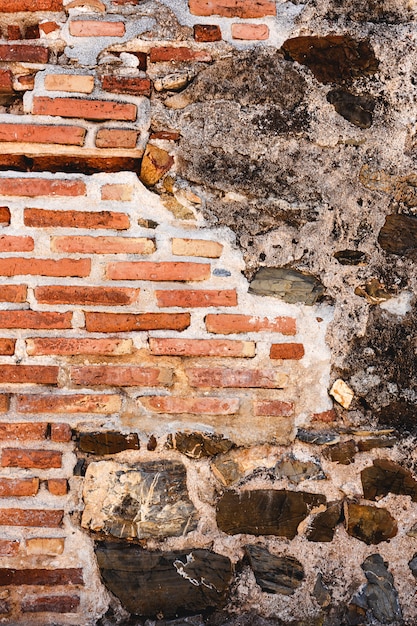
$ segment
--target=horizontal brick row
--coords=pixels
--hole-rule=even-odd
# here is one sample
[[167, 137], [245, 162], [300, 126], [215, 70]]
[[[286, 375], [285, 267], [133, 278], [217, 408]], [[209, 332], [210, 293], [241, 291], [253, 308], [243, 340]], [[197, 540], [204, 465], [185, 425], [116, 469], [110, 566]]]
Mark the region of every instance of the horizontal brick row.
[[[0, 526], [44, 527], [60, 527], [65, 511], [52, 509], [32, 509], [10, 508], [0, 508]], [[29, 582], [30, 578], [25, 582], [24, 578], [21, 582], [13, 582], [13, 576], [8, 580], [4, 570], [0, 570], [0, 586], [11, 584], [49, 584], [44, 583]], [[67, 584], [63, 582], [49, 583], [52, 584]], [[52, 570], [54, 573], [58, 570]], [[12, 572], [14, 570], [6, 570]]]

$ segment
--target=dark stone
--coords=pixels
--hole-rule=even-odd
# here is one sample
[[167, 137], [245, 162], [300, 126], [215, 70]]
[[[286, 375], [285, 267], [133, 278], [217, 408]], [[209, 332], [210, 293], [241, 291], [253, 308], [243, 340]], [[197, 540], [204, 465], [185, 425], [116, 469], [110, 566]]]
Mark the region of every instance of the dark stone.
[[297, 433], [296, 438], [305, 443], [320, 445], [328, 444], [339, 441], [339, 435], [333, 431], [315, 431], [304, 429], [298, 429]]
[[77, 446], [80, 452], [89, 453], [99, 455], [104, 455], [115, 454], [124, 450], [130, 449], [137, 450], [140, 448], [139, 439], [137, 434], [124, 434], [117, 432], [108, 431], [106, 432], [88, 432], [80, 433]]
[[337, 113], [343, 117], [352, 124], [363, 129], [371, 128], [372, 123], [372, 113], [375, 107], [375, 100], [369, 96], [361, 96], [355, 95], [343, 89], [335, 89], [327, 93], [327, 101], [333, 105]]
[[391, 254], [409, 256], [415, 256], [417, 248], [417, 217], [414, 217], [401, 214], [391, 214], [386, 217], [385, 222], [379, 233], [378, 242], [383, 250]]
[[287, 57], [304, 65], [310, 69], [317, 80], [323, 83], [334, 83], [341, 84], [349, 82], [358, 77], [374, 74], [377, 70], [379, 63], [370, 44], [367, 40], [356, 40], [347, 35], [329, 35], [325, 36], [302, 36], [286, 40], [282, 47]]
[[323, 608], [325, 608], [329, 606], [331, 602], [331, 595], [328, 587], [324, 584], [323, 579], [320, 572], [317, 576], [316, 582], [313, 589], [313, 594], [318, 604]]
[[186, 551], [154, 552], [143, 550], [139, 546], [126, 543], [103, 543], [96, 544], [96, 555], [102, 578], [107, 587], [121, 602], [124, 608], [131, 613], [142, 616], [172, 618], [221, 606], [225, 600], [226, 594], [233, 575], [231, 562], [227, 557], [202, 549], [191, 549]]
[[301, 584], [305, 576], [302, 564], [295, 558], [286, 556], [280, 557], [271, 554], [267, 549], [260, 546], [252, 545], [247, 545], [244, 549], [250, 565], [254, 573], [257, 584], [261, 587], [262, 591], [269, 593], [277, 593], [285, 595], [292, 595]]
[[212, 435], [196, 432], [190, 433], [176, 432], [172, 438], [172, 444], [175, 449], [191, 458], [196, 458], [210, 457], [222, 453], [228, 452], [234, 445], [232, 441], [224, 438], [220, 435]]
[[222, 496], [217, 505], [217, 523], [220, 530], [231, 535], [240, 533], [258, 535], [271, 535], [284, 536], [292, 540], [296, 535], [299, 523], [306, 518], [312, 507], [327, 503], [324, 495], [301, 492], [296, 492], [285, 490], [254, 490], [237, 493], [229, 490]]
[[416, 577], [417, 579], [417, 554], [414, 554], [413, 558], [410, 560], [408, 564], [415, 579]]
[[362, 621], [348, 621], [348, 624], [360, 624], [364, 623], [363, 617], [365, 616], [366, 624], [374, 623], [374, 619], [383, 624], [402, 623], [402, 615], [398, 597], [398, 593], [394, 585], [394, 579], [391, 573], [387, 570], [388, 563], [384, 562], [382, 558], [379, 554], [373, 554], [366, 559], [361, 566], [364, 571], [368, 582], [363, 589], [352, 598], [350, 607], [352, 616], [355, 616], [355, 607], [359, 609], [356, 613], [359, 617], [362, 616]]
[[382, 23], [397, 24], [406, 22], [413, 19], [412, 5], [408, 5], [404, 2], [397, 5], [389, 0], [333, 0], [330, 4], [326, 17], [331, 20], [336, 20], [341, 17], [347, 21]]
[[361, 452], [369, 451], [375, 448], [390, 448], [398, 443], [398, 438], [394, 436], [377, 436], [358, 441], [358, 450]]
[[333, 462], [338, 462], [339, 464], [348, 465], [354, 462], [357, 449], [356, 444], [354, 440], [347, 440], [349, 441], [340, 442], [329, 446], [325, 449], [323, 453], [325, 457]]
[[[380, 423], [396, 427], [399, 430], [405, 434], [417, 432], [417, 423], [416, 419], [417, 413], [417, 408], [415, 404], [400, 400], [401, 401], [395, 401], [386, 406], [383, 407], [378, 411], [377, 416]], [[402, 361], [403, 359], [403, 355], [399, 349], [398, 355], [398, 359]]]
[[144, 228], [155, 229], [159, 226], [158, 222], [155, 221], [150, 219], [140, 218], [138, 220], [138, 225], [144, 227]]
[[398, 529], [396, 522], [387, 509], [366, 505], [361, 505], [353, 503], [346, 503], [344, 513], [347, 533], [352, 536], [369, 545], [376, 544], [396, 536]]
[[338, 251], [334, 253], [334, 257], [337, 259], [340, 264], [345, 265], [350, 265], [352, 266], [361, 265], [365, 263], [367, 259], [366, 254], [360, 251], [347, 249], [345, 250]]
[[301, 461], [291, 456], [283, 459], [277, 463], [274, 469], [274, 474], [278, 479], [287, 478], [292, 482], [296, 484], [311, 478], [318, 479], [324, 479], [325, 475], [319, 463], [316, 463], [312, 461]]
[[249, 292], [259, 295], [274, 296], [279, 298], [290, 304], [301, 302], [307, 305], [313, 305], [324, 293], [324, 288], [320, 281], [315, 277], [297, 270], [282, 268], [263, 267], [259, 269], [251, 281], [249, 288]]
[[388, 459], [377, 459], [373, 461], [373, 466], [365, 468], [361, 473], [361, 478], [363, 489], [365, 499], [374, 500], [381, 496], [385, 496], [389, 493], [393, 493], [399, 495], [410, 495], [413, 502], [417, 502], [417, 482], [410, 471], [405, 469], [398, 464]]
[[307, 540], [314, 542], [331, 542], [334, 536], [334, 532], [336, 527], [342, 519], [342, 502], [330, 503], [326, 511], [319, 513], [314, 517], [306, 534]]

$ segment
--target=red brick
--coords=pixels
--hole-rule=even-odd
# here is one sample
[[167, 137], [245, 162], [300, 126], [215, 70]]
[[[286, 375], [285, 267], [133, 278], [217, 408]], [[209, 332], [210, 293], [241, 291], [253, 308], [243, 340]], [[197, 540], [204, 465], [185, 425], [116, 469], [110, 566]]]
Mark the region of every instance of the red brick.
[[19, 449], [5, 448], [2, 452], [1, 463], [2, 467], [11, 467], [45, 469], [56, 468], [60, 468], [62, 463], [62, 452], [49, 450]]
[[72, 20], [69, 25], [69, 31], [71, 36], [78, 37], [123, 37], [125, 33], [125, 26], [123, 22], [119, 21], [109, 21], [87, 20]]
[[119, 287], [94, 287], [72, 286], [44, 286], [35, 288], [34, 293], [38, 302], [45, 304], [61, 304], [102, 305], [110, 306], [127, 305], [136, 302], [139, 296], [139, 289], [134, 289]]
[[0, 252], [21, 252], [32, 251], [34, 248], [34, 242], [32, 237], [18, 236], [0, 236]]
[[38, 423], [34, 422], [30, 423], [10, 423], [0, 422], [0, 441], [31, 440], [42, 440], [46, 438], [47, 430], [47, 423]]
[[210, 264], [201, 263], [173, 262], [140, 262], [119, 262], [108, 264], [106, 273], [107, 278], [117, 280], [140, 280], [163, 281], [200, 281], [210, 278], [211, 267]]
[[85, 386], [149, 386], [172, 385], [172, 371], [165, 368], [125, 366], [114, 366], [104, 365], [102, 366], [93, 366], [75, 367], [71, 368], [71, 379], [74, 384]]
[[49, 52], [48, 48], [42, 46], [23, 43], [16, 43], [12, 44], [0, 44], [0, 61], [5, 62], [17, 62], [36, 63], [47, 64], [49, 57]]
[[139, 134], [138, 131], [133, 130], [111, 129], [102, 128], [97, 132], [95, 144], [100, 148], [136, 148], [137, 140]]
[[130, 224], [128, 215], [124, 213], [105, 211], [95, 212], [87, 211], [65, 210], [48, 210], [33, 208], [27, 208], [24, 212], [24, 222], [26, 226], [42, 228], [52, 227], [65, 228], [115, 229], [120, 230], [128, 229]]
[[108, 338], [110, 339], [95, 339], [73, 338], [53, 337], [55, 338], [32, 338], [26, 340], [27, 353], [29, 356], [50, 355], [59, 355], [72, 356], [81, 355], [120, 356], [120, 355], [129, 354], [133, 351], [133, 341], [129, 339]]
[[184, 356], [207, 356], [230, 357], [253, 357], [255, 354], [255, 345], [253, 342], [226, 340], [212, 340], [161, 338], [152, 338], [149, 340], [151, 353], [157, 355]]
[[0, 365], [0, 383], [36, 384], [50, 384], [55, 385], [57, 384], [58, 372], [59, 368], [55, 366], [44, 366], [22, 365]]
[[30, 598], [24, 598], [21, 607], [23, 613], [36, 613], [40, 612], [57, 613], [72, 613], [77, 612], [80, 603], [80, 599], [78, 596], [70, 595], [58, 595], [56, 596], [38, 596]]
[[288, 317], [279, 317], [271, 319], [264, 317], [256, 317], [248, 315], [234, 314], [208, 314], [205, 319], [206, 327], [209, 332], [220, 334], [228, 334], [267, 331], [280, 333], [286, 335], [294, 335], [296, 332], [296, 319]]
[[[61, 524], [64, 512], [61, 510], [24, 509], [23, 509], [10, 508], [6, 509], [0, 509], [0, 525], [13, 526], [36, 527], [57, 527]], [[0, 570], [0, 585], [8, 584], [3, 582], [4, 578], [4, 570]], [[40, 583], [29, 582], [30, 576], [27, 580], [23, 579], [19, 584], [42, 584]], [[10, 582], [9, 584], [18, 584]], [[65, 584], [63, 582], [56, 584]]]
[[72, 432], [71, 428], [69, 424], [63, 423], [54, 423], [50, 425], [51, 431], [50, 437], [51, 441], [63, 443], [67, 443], [71, 441], [72, 437]]
[[36, 73], [32, 73], [34, 74], [21, 75], [16, 77], [15, 79], [19, 86], [22, 90], [33, 90], [34, 88], [35, 79]]
[[24, 310], [10, 310], [6, 311], [0, 311], [0, 327], [5, 328], [46, 329], [70, 329], [72, 326], [72, 312], [64, 313]]
[[102, 78], [101, 82], [103, 90], [119, 94], [142, 95], [149, 96], [151, 92], [151, 82], [149, 78], [145, 77], [123, 77], [111, 75], [107, 75]]
[[9, 409], [9, 397], [6, 395], [5, 394], [1, 394], [0, 397], [0, 413], [6, 413]]
[[194, 39], [198, 42], [213, 42], [222, 40], [221, 30], [218, 25], [196, 24], [193, 28]]
[[263, 24], [257, 24], [237, 23], [231, 25], [231, 33], [233, 39], [242, 40], [265, 40], [269, 38], [269, 29], [267, 25]]
[[278, 370], [268, 369], [248, 369], [204, 368], [187, 368], [186, 371], [190, 386], [197, 387], [228, 388], [283, 388], [286, 384], [287, 376]]
[[0, 259], [0, 275], [8, 276], [23, 275], [35, 275], [57, 277], [85, 277], [89, 275], [91, 267], [91, 259], [82, 259], [78, 260], [72, 259], [62, 259], [58, 260], [25, 258], [12, 257], [8, 258]]
[[[18, 395], [16, 399], [17, 407], [17, 411], [23, 413], [57, 413], [82, 414], [86, 413], [101, 414], [108, 414], [120, 412], [121, 406], [121, 398], [117, 395], [110, 395], [98, 394], [92, 395], [78, 394], [61, 396], [51, 395]], [[51, 427], [52, 431], [58, 425], [52, 423]]]
[[28, 40], [31, 39], [39, 39], [40, 37], [39, 25], [37, 24], [31, 24], [33, 25], [28, 25], [25, 30], [24, 37], [24, 39]]
[[152, 396], [150, 397], [140, 397], [141, 403], [147, 408], [157, 413], [178, 414], [187, 414], [224, 415], [232, 415], [238, 413], [240, 401], [236, 398], [217, 398], [213, 397], [195, 398], [171, 397], [167, 396]]
[[46, 22], [42, 22], [39, 24], [40, 32], [46, 35], [47, 35], [59, 29], [60, 28], [58, 24], [56, 22], [52, 21], [44, 21]]
[[6, 302], [21, 303], [26, 301], [27, 295], [27, 289], [26, 285], [13, 285], [0, 285], [0, 302]]
[[[82, 570], [78, 568], [69, 568], [63, 569], [59, 568], [49, 569], [18, 569], [4, 568], [0, 570], [0, 586], [23, 585], [83, 585], [83, 579]], [[62, 514], [62, 510], [56, 512]], [[51, 514], [55, 511], [49, 511]]]
[[204, 308], [208, 307], [233, 306], [237, 306], [237, 295], [235, 290], [158, 290], [155, 292], [159, 307], [181, 307], [192, 308], [197, 307]]
[[0, 539], [0, 557], [11, 556], [15, 556], [19, 550], [20, 542], [16, 540], [12, 540]]
[[104, 313], [96, 312], [85, 312], [86, 328], [89, 332], [118, 332], [137, 331], [160, 330], [176, 330], [181, 331], [187, 328], [190, 324], [190, 313], [154, 313], [132, 314]]
[[7, 39], [10, 40], [21, 40], [22, 38], [22, 34], [21, 29], [19, 24], [10, 24], [8, 25], [7, 26]]
[[334, 409], [330, 409], [330, 410], [319, 413], [315, 413], [311, 416], [314, 421], [318, 421], [326, 423], [330, 423], [336, 421], [337, 418], [336, 413]]
[[0, 142], [16, 142], [33, 143], [70, 145], [83, 146], [86, 129], [79, 127], [66, 125], [58, 125], [54, 126], [50, 125], [26, 124], [18, 124], [0, 123]]
[[11, 13], [20, 12], [51, 11], [59, 12], [63, 10], [63, 4], [62, 0], [0, 0], [0, 12]]
[[5, 196], [18, 196], [35, 197], [39, 196], [56, 197], [72, 197], [81, 196], [86, 194], [86, 187], [84, 182], [79, 180], [50, 179], [28, 178], [0, 178], [0, 195]]
[[16, 341], [14, 339], [4, 338], [0, 338], [0, 355], [10, 356], [14, 354], [15, 350], [15, 345]]
[[158, 47], [152, 47], [150, 50], [150, 62], [159, 62], [176, 61], [178, 62], [189, 61], [211, 62], [212, 58], [208, 52], [201, 50], [194, 50], [185, 46], [176, 47], [172, 46], [162, 46]]
[[237, 17], [245, 19], [260, 18], [269, 15], [276, 15], [276, 4], [275, 0], [189, 0], [189, 7], [190, 11], [193, 15], [204, 16], [218, 15], [229, 18]]
[[106, 100], [90, 100], [78, 98], [53, 98], [42, 96], [34, 97], [32, 114], [37, 115], [48, 115], [72, 118], [82, 118], [90, 120], [107, 120], [136, 121], [137, 109], [136, 104], [126, 103], [122, 103]]
[[10, 224], [11, 215], [10, 213], [10, 209], [7, 207], [0, 207], [0, 223], [2, 226], [6, 226]]
[[75, 236], [73, 237], [52, 237], [51, 244], [51, 249], [56, 252], [92, 254], [134, 254], [141, 255], [150, 254], [155, 251], [155, 244], [154, 240], [148, 238], [122, 237], [113, 237]]
[[13, 93], [13, 75], [11, 71], [5, 69], [1, 69], [0, 72], [0, 93]]
[[305, 353], [303, 345], [298, 343], [285, 343], [281, 344], [272, 344], [270, 351], [270, 359], [281, 359], [298, 360], [302, 359]]
[[157, 139], [165, 140], [170, 141], [177, 141], [181, 138], [181, 134], [179, 132], [175, 131], [171, 131], [161, 130], [163, 131], [158, 131], [152, 132], [150, 136], [150, 140]]
[[49, 492], [53, 495], [58, 496], [66, 495], [68, 491], [68, 481], [65, 479], [48, 479], [47, 484], [48, 482], [48, 488]]
[[26, 479], [4, 478], [0, 478], [0, 497], [33, 497], [38, 493], [39, 487], [39, 479], [35, 478]]
[[292, 415], [294, 410], [294, 405], [290, 402], [285, 402], [278, 400], [264, 400], [260, 401], [254, 401], [254, 409], [255, 415], [260, 416], [282, 416], [287, 417]]

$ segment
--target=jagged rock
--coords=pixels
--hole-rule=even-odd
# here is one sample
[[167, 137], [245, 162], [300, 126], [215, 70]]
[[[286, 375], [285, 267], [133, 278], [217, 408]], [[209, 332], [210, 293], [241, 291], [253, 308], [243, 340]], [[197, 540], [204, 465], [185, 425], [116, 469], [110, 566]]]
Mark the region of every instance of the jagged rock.
[[391, 254], [408, 256], [416, 254], [417, 244], [417, 217], [414, 217], [401, 214], [393, 214], [386, 217], [385, 222], [378, 235], [378, 242], [383, 250]]
[[324, 495], [282, 490], [254, 490], [237, 493], [229, 490], [222, 496], [217, 505], [217, 523], [220, 530], [231, 535], [242, 533], [257, 535], [271, 535], [284, 536], [292, 540], [296, 535], [299, 523], [303, 521], [313, 507], [327, 503]]
[[356, 444], [354, 440], [347, 440], [349, 441], [340, 442], [329, 446], [323, 451], [324, 456], [333, 462], [337, 462], [340, 464], [347, 465], [353, 463], [355, 459], [356, 450]]
[[233, 442], [221, 436], [195, 432], [191, 433], [177, 432], [170, 439], [172, 447], [182, 453], [191, 458], [198, 458], [209, 457], [228, 452], [233, 446]]
[[91, 463], [88, 467], [85, 478], [83, 496], [85, 507], [82, 517], [82, 526], [93, 531], [101, 531], [119, 538], [163, 538], [171, 536], [179, 536], [194, 529], [196, 525], [196, 511], [188, 496], [185, 467], [180, 463], [162, 460], [153, 462], [130, 465], [107, 461]]
[[95, 551], [101, 575], [107, 587], [121, 602], [124, 608], [131, 613], [144, 616], [163, 616], [168, 618], [221, 606], [224, 601], [233, 574], [231, 562], [227, 557], [203, 549], [191, 549], [184, 551], [163, 552], [159, 551], [152, 552], [144, 550], [139, 546], [126, 543], [103, 543], [96, 544]]
[[313, 305], [324, 293], [324, 288], [320, 281], [314, 276], [295, 270], [284, 268], [268, 268], [264, 267], [259, 269], [250, 283], [249, 292], [259, 295], [274, 296], [279, 298], [288, 303], [292, 304], [301, 302], [307, 305]]
[[271, 446], [266, 444], [258, 447], [231, 449], [228, 453], [218, 456], [212, 460], [211, 467], [213, 473], [220, 482], [226, 486], [230, 486], [240, 481], [249, 479], [252, 474], [261, 472], [265, 472], [273, 476], [276, 463], [276, 450]]
[[[415, 579], [416, 577], [417, 579], [417, 554], [414, 554], [413, 558], [410, 560], [408, 564]], [[407, 533], [408, 535], [410, 534], [408, 533]]]
[[348, 410], [354, 397], [354, 393], [352, 389], [342, 379], [338, 379], [334, 381], [334, 382], [329, 392], [329, 394], [344, 408]]
[[290, 456], [283, 459], [277, 463], [274, 469], [274, 474], [278, 479], [287, 478], [292, 482], [296, 484], [311, 478], [318, 479], [324, 479], [325, 475], [319, 463], [311, 461], [302, 461]]
[[319, 513], [314, 517], [306, 534], [307, 540], [314, 542], [331, 542], [333, 539], [335, 529], [337, 525], [341, 520], [342, 514], [342, 502], [337, 502], [335, 503], [330, 503], [325, 511]]
[[173, 157], [169, 153], [162, 149], [148, 143], [143, 157], [140, 170], [140, 179], [146, 186], [152, 186], [156, 184], [165, 173], [169, 171], [174, 162]]
[[333, 443], [337, 443], [340, 439], [339, 435], [333, 431], [314, 431], [300, 428], [297, 432], [297, 439], [305, 443], [320, 445], [326, 445]]
[[320, 572], [317, 576], [316, 582], [313, 589], [313, 593], [316, 600], [319, 605], [323, 608], [325, 608], [329, 606], [331, 602], [331, 595], [329, 590], [323, 582], [323, 578]]
[[79, 451], [99, 455], [115, 454], [124, 450], [130, 449], [137, 450], [140, 448], [139, 439], [137, 434], [127, 434], [127, 435], [117, 432], [106, 431], [108, 432], [80, 432], [77, 446]]
[[376, 544], [396, 536], [398, 529], [396, 521], [385, 508], [379, 508], [368, 505], [361, 505], [353, 503], [345, 503], [344, 513], [347, 533], [352, 536], [369, 545]]
[[247, 545], [244, 549], [250, 565], [254, 573], [257, 584], [261, 587], [262, 591], [269, 593], [277, 593], [285, 595], [292, 595], [301, 584], [305, 576], [302, 564], [295, 558], [286, 556], [280, 557], [271, 554], [267, 549], [260, 546], [252, 545]]
[[365, 498], [369, 500], [375, 500], [380, 496], [384, 496], [389, 493], [393, 493], [399, 495], [410, 495], [413, 502], [417, 502], [417, 482], [410, 471], [405, 469], [398, 464], [388, 459], [377, 459], [373, 461], [373, 466], [365, 468], [361, 473], [361, 479]]
[[355, 295], [357, 295], [365, 298], [369, 304], [375, 305], [384, 302], [392, 297], [393, 294], [388, 291], [383, 283], [381, 283], [378, 279], [374, 278], [364, 284], [357, 286], [354, 291]]
[[361, 452], [369, 451], [375, 448], [389, 448], [394, 446], [398, 441], [397, 437], [393, 436], [375, 436], [362, 440], [358, 441], [358, 450]]
[[370, 128], [372, 124], [372, 113], [375, 107], [375, 100], [370, 96], [361, 96], [355, 95], [343, 89], [335, 89], [327, 93], [327, 101], [333, 105], [337, 113], [343, 117], [352, 124], [364, 129]]
[[366, 254], [360, 251], [345, 249], [347, 250], [342, 250], [335, 252], [333, 256], [337, 259], [340, 264], [345, 265], [350, 265], [354, 266], [359, 265], [365, 265], [367, 258]]

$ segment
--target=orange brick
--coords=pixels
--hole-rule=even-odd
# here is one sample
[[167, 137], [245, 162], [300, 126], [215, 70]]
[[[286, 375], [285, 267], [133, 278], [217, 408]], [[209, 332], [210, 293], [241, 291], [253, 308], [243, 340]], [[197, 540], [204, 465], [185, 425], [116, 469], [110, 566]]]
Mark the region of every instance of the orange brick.
[[187, 328], [190, 324], [190, 313], [153, 313], [131, 314], [105, 313], [95, 312], [85, 312], [86, 329], [90, 332], [120, 332], [137, 331], [160, 330], [176, 330], [181, 331]]
[[15, 345], [16, 341], [12, 339], [6, 338], [0, 338], [0, 355], [10, 356], [14, 354], [15, 350]]
[[330, 410], [319, 413], [312, 414], [312, 418], [314, 421], [318, 421], [326, 423], [330, 423], [336, 420], [337, 418], [336, 414], [334, 409], [330, 409]]
[[[32, 527], [57, 527], [61, 525], [64, 511], [59, 510], [26, 509], [8, 508], [6, 509], [0, 509], [0, 525]], [[20, 584], [35, 584], [29, 575], [21, 579]], [[4, 570], [0, 570], [0, 586], [4, 585]], [[13, 573], [19, 570], [9, 570], [11, 577], [13, 581]], [[62, 577], [60, 582], [55, 584], [64, 584]], [[55, 573], [59, 570], [51, 570]], [[31, 570], [20, 570], [26, 572]]]
[[57, 442], [66, 443], [70, 442], [72, 438], [72, 431], [69, 425], [65, 423], [52, 423], [51, 426], [51, 436], [50, 434], [51, 441]]
[[260, 416], [280, 416], [287, 417], [292, 415], [294, 410], [294, 405], [290, 402], [285, 402], [278, 400], [265, 400], [261, 401], [254, 401], [254, 409], [255, 415]]
[[0, 93], [8, 93], [10, 94], [14, 92], [13, 85], [13, 75], [10, 70], [0, 69]]
[[155, 244], [154, 240], [147, 238], [121, 237], [104, 237], [82, 236], [75, 236], [73, 237], [52, 237], [51, 244], [51, 249], [56, 252], [92, 254], [132, 254], [145, 255], [155, 252]]
[[1, 394], [0, 397], [0, 413], [6, 413], [9, 409], [9, 397], [6, 395], [5, 394]]
[[271, 319], [264, 317], [256, 317], [248, 315], [238, 314], [208, 314], [205, 319], [206, 327], [209, 332], [220, 334], [228, 334], [267, 331], [280, 333], [286, 335], [295, 335], [296, 331], [296, 319], [288, 317], [279, 317]]
[[96, 212], [86, 211], [66, 210], [62, 211], [56, 210], [48, 210], [32, 208], [27, 208], [24, 212], [24, 222], [26, 226], [42, 228], [52, 227], [69, 228], [115, 229], [120, 230], [128, 229], [130, 224], [128, 215], [124, 213], [105, 211]]
[[106, 273], [107, 278], [117, 280], [139, 280], [162, 281], [200, 281], [210, 278], [211, 268], [210, 264], [199, 263], [175, 262], [140, 262], [119, 262], [108, 264]]
[[148, 409], [157, 413], [178, 414], [198, 414], [213, 415], [232, 415], [238, 413], [240, 401], [236, 398], [212, 398], [208, 397], [200, 398], [190, 398], [162, 396], [140, 397], [141, 403]]
[[111, 201], [119, 201], [126, 202], [132, 200], [133, 188], [131, 185], [117, 184], [109, 184], [103, 186], [101, 192], [101, 199]]
[[48, 115], [72, 118], [82, 118], [90, 120], [109, 120], [132, 121], [136, 121], [137, 109], [136, 105], [129, 103], [122, 103], [105, 100], [91, 100], [72, 98], [53, 98], [42, 96], [36, 96], [33, 101], [33, 108], [32, 113], [35, 115]]
[[69, 31], [71, 36], [78, 37], [123, 37], [125, 33], [125, 26], [123, 22], [119, 21], [77, 20], [72, 20], [69, 25]]
[[10, 224], [11, 215], [10, 213], [10, 209], [7, 207], [0, 207], [0, 223], [2, 226], [6, 226]]
[[237, 295], [235, 290], [157, 290], [155, 293], [159, 307], [181, 307], [190, 308], [201, 307], [199, 308], [227, 306], [228, 307], [237, 305]]
[[27, 295], [27, 289], [26, 285], [0, 285], [0, 301], [5, 302], [21, 303], [26, 301]]
[[86, 188], [85, 183], [79, 180], [49, 179], [28, 178], [0, 178], [0, 195], [5, 196], [18, 196], [35, 197], [39, 196], [56, 197], [72, 197], [81, 196], [86, 194]]
[[200, 42], [213, 42], [222, 40], [221, 30], [218, 25], [196, 24], [193, 28], [193, 34], [195, 41]]
[[[97, 394], [91, 395], [79, 394], [61, 396], [51, 395], [18, 395], [16, 399], [17, 405], [17, 411], [23, 413], [33, 413], [82, 414], [86, 413], [101, 414], [110, 414], [120, 412], [121, 406], [121, 399], [119, 395], [113, 395]], [[52, 424], [51, 429], [58, 425]]]
[[193, 61], [206, 62], [210, 62], [212, 59], [211, 55], [207, 52], [202, 50], [194, 50], [186, 46], [175, 47], [173, 46], [160, 46], [150, 48], [150, 62], [166, 62], [170, 61], [181, 62]]
[[21, 605], [21, 609], [23, 613], [38, 613], [42, 612], [55, 613], [72, 613], [77, 612], [80, 604], [80, 600], [79, 596], [73, 595], [54, 595], [50, 596], [37, 596], [29, 598], [25, 597]]
[[35, 478], [26, 479], [0, 478], [0, 497], [26, 497], [35, 496], [39, 489], [39, 479]]
[[181, 134], [179, 132], [175, 131], [162, 130], [160, 131], [156, 131], [151, 133], [149, 139], [150, 137], [150, 140], [156, 139], [160, 139], [168, 141], [177, 141], [181, 138]]
[[172, 238], [172, 252], [174, 255], [189, 256], [194, 256], [212, 258], [218, 258], [221, 256], [223, 249], [223, 245], [217, 242], [197, 239], [190, 239]]
[[305, 353], [303, 345], [298, 343], [285, 343], [281, 344], [272, 344], [270, 351], [270, 359], [277, 359], [298, 360], [302, 359]]
[[206, 368], [200, 367], [198, 368], [187, 368], [186, 372], [190, 385], [194, 387], [233, 388], [285, 388], [288, 377], [286, 374], [272, 369], [246, 369]]
[[38, 423], [34, 422], [28, 423], [10, 423], [0, 422], [0, 441], [15, 441], [17, 440], [21, 441], [28, 440], [42, 440], [46, 438], [47, 430], [47, 423]]
[[16, 467], [29, 469], [30, 468], [41, 469], [60, 468], [62, 463], [62, 453], [57, 451], [47, 450], [19, 449], [5, 448], [2, 452], [1, 463], [2, 467]]
[[22, 38], [22, 34], [21, 29], [19, 24], [10, 24], [8, 25], [7, 26], [7, 39], [10, 40], [21, 40]]
[[269, 15], [276, 15], [276, 0], [189, 0], [189, 7], [190, 11], [193, 15], [204, 16], [218, 15], [224, 17], [231, 18], [236, 17], [244, 19], [259, 18]]
[[46, 22], [41, 22], [39, 25], [40, 33], [46, 35], [47, 35], [59, 29], [59, 25], [56, 22], [52, 21], [44, 21]]
[[12, 540], [0, 539], [0, 557], [11, 556], [15, 556], [19, 550], [20, 542], [16, 540]]
[[146, 367], [124, 366], [113, 366], [105, 365], [103, 366], [91, 366], [75, 367], [71, 368], [71, 379], [73, 383], [77, 385], [106, 386], [149, 386], [172, 385], [172, 371], [166, 368]]
[[58, 367], [54, 366], [13, 365], [0, 365], [0, 383], [34, 384], [49, 384], [56, 385], [58, 376]]
[[7, 142], [37, 143], [46, 144], [57, 144], [83, 146], [86, 132], [84, 128], [73, 126], [58, 125], [54, 126], [50, 125], [26, 124], [18, 124], [0, 123], [0, 142]]
[[49, 491], [52, 495], [59, 496], [66, 495], [68, 490], [68, 481], [65, 479], [49, 479], [47, 482]]
[[21, 252], [32, 251], [34, 248], [34, 242], [32, 237], [18, 236], [0, 236], [0, 252]]
[[49, 259], [34, 259], [13, 257], [11, 258], [0, 259], [0, 275], [8, 276], [21, 275], [36, 275], [58, 277], [85, 277], [89, 275], [91, 266], [91, 259], [82, 259], [78, 260], [68, 259], [53, 260]]
[[95, 144], [100, 148], [135, 148], [137, 143], [138, 135], [139, 135], [138, 131], [132, 130], [110, 129], [103, 128], [97, 132]]
[[102, 78], [101, 82], [103, 90], [114, 93], [135, 95], [136, 96], [140, 95], [149, 96], [151, 92], [151, 82], [149, 78], [145, 77], [124, 77], [111, 75], [107, 75]]
[[0, 61], [5, 62], [13, 62], [34, 63], [47, 64], [49, 57], [49, 52], [48, 48], [38, 45], [22, 43], [16, 43], [12, 44], [0, 44]]
[[34, 294], [38, 302], [45, 304], [62, 304], [101, 305], [111, 306], [128, 305], [138, 301], [139, 293], [139, 289], [135, 289], [119, 287], [93, 287], [71, 286], [52, 286], [35, 287]]
[[11, 13], [20, 12], [51, 11], [62, 11], [63, 7], [63, 3], [62, 0], [0, 0], [0, 12]]
[[265, 40], [269, 38], [269, 29], [267, 25], [263, 24], [254, 24], [240, 23], [236, 23], [231, 25], [231, 33], [233, 39], [242, 40]]
[[[94, 90], [94, 76], [86, 75], [64, 74], [51, 74], [44, 77], [44, 86], [47, 91], [63, 91], [67, 92], [90, 93]], [[41, 28], [44, 25], [40, 24]]]
[[27, 353], [29, 356], [52, 355], [76, 356], [81, 354], [107, 356], [118, 356], [131, 353], [133, 350], [133, 343], [131, 339], [117, 339], [119, 338], [99, 339], [69, 338], [58, 337], [56, 338], [35, 338], [26, 340]]
[[0, 311], [0, 327], [5, 328], [46, 329], [70, 329], [72, 326], [72, 312], [64, 313], [24, 310], [12, 310], [8, 311]]
[[251, 357], [255, 356], [255, 343], [248, 341], [218, 340], [180, 339], [151, 338], [149, 341], [150, 345], [151, 353], [157, 355], [184, 356], [206, 356], [229, 357]]

